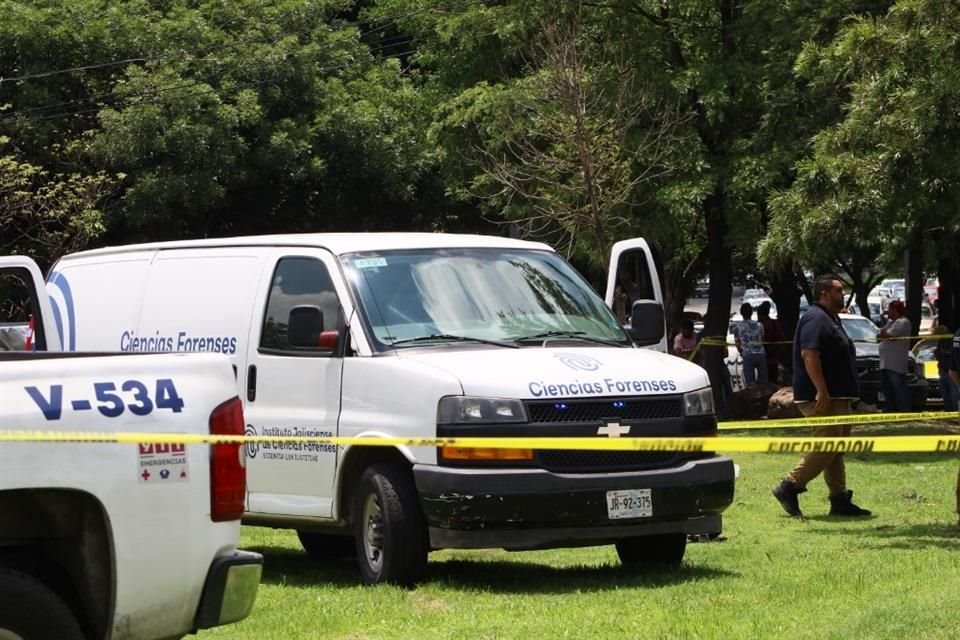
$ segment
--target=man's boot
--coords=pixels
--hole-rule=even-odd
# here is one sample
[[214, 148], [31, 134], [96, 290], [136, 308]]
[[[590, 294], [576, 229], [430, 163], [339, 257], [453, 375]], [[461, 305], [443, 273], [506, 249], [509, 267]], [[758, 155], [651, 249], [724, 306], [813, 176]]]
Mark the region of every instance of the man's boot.
[[798, 495], [806, 490], [785, 477], [781, 483], [773, 488], [772, 492], [786, 512], [791, 516], [798, 517], [802, 517], [802, 513], [799, 506]]
[[861, 508], [852, 502], [852, 491], [849, 490], [844, 493], [839, 494], [830, 497], [831, 507], [829, 514], [831, 516], [871, 516], [871, 511]]

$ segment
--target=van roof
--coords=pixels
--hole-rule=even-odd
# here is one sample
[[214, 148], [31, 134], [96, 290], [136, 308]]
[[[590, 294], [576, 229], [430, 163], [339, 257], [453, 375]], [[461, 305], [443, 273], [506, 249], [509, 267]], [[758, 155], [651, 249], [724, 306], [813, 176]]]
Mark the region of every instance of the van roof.
[[337, 255], [354, 252], [428, 248], [514, 248], [537, 249], [554, 251], [548, 244], [486, 235], [404, 232], [370, 233], [316, 233], [243, 236], [212, 239], [185, 240], [117, 246], [84, 251], [65, 256], [64, 259], [133, 252], [147, 250], [159, 250], [248, 246], [295, 246], [324, 248]]

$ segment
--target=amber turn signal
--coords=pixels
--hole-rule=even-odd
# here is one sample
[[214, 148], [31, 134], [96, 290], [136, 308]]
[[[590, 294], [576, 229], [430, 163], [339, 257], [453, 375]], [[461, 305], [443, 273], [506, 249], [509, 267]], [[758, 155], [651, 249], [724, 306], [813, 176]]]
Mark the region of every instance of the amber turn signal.
[[502, 461], [533, 460], [533, 451], [529, 449], [480, 448], [445, 446], [440, 449], [441, 457], [447, 460], [454, 460], [465, 461], [469, 460], [484, 461]]

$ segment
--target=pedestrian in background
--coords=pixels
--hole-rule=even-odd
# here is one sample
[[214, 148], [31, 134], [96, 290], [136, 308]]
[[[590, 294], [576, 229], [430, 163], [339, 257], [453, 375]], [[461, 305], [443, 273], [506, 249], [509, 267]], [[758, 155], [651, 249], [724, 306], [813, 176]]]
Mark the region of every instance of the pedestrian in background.
[[[958, 329], [952, 340], [952, 357], [949, 365], [948, 372], [949, 376], [955, 385], [960, 386], [960, 329]], [[956, 494], [956, 505], [958, 517], [958, 526], [960, 526], [960, 472], [958, 472]]]
[[958, 399], [960, 399], [960, 387], [953, 380], [949, 374], [952, 360], [952, 333], [946, 325], [938, 325], [933, 332], [940, 337], [936, 344], [935, 353], [938, 369], [938, 374], [944, 411], [958, 411]]
[[[852, 413], [852, 402], [859, 397], [854, 344], [846, 333], [837, 315], [843, 307], [843, 285], [836, 276], [821, 276], [814, 284], [815, 301], [799, 320], [793, 342], [793, 382], [794, 398], [801, 415], [808, 416], [846, 415]], [[844, 453], [812, 453], [805, 455], [788, 475], [771, 491], [790, 516], [802, 517], [798, 497], [815, 477], [822, 472], [829, 491], [830, 516], [870, 516], [871, 512], [852, 503], [852, 492], [846, 488]], [[845, 437], [850, 435], [850, 425], [815, 426], [814, 437]]]
[[740, 312], [743, 319], [733, 329], [736, 347], [742, 356], [743, 366], [744, 383], [747, 388], [757, 382], [767, 382], [767, 372], [766, 353], [764, 349], [764, 332], [763, 327], [759, 322], [752, 320], [753, 308], [750, 304], [745, 302], [740, 306]]
[[764, 347], [766, 356], [767, 378], [769, 382], [778, 383], [779, 379], [780, 350], [784, 339], [784, 334], [779, 320], [770, 317], [771, 303], [765, 300], [757, 308], [758, 320], [764, 330]]
[[910, 395], [906, 377], [909, 348], [909, 339], [912, 329], [910, 322], [907, 318], [905, 304], [898, 299], [890, 302], [887, 309], [889, 319], [880, 332], [879, 361], [882, 389], [884, 396], [883, 411], [887, 413], [894, 412], [910, 412]]
[[689, 360], [696, 349], [698, 341], [697, 337], [694, 332], [694, 324], [692, 320], [688, 318], [683, 318], [680, 323], [681, 331], [674, 337], [673, 346], [673, 354]]

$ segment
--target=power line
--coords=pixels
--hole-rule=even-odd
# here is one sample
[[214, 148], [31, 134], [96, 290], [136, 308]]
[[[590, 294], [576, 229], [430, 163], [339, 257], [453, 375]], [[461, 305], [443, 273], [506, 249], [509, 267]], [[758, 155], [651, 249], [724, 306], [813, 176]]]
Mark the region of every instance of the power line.
[[[173, 57], [168, 55], [156, 57], [140, 57], [82, 65], [73, 67], [50, 70], [6, 78], [0, 76], [0, 86], [5, 82], [19, 82], [65, 74], [137, 63], [158, 62]], [[348, 28], [383, 21], [381, 26], [361, 34], [363, 36], [383, 30], [394, 25], [400, 20], [429, 11], [434, 11], [434, 7], [426, 6], [414, 10], [390, 16], [368, 20], [346, 21], [334, 21], [338, 28], [329, 30], [332, 32], [344, 31]], [[207, 53], [248, 44], [272, 44], [287, 37], [312, 33], [318, 29], [312, 28], [282, 33], [265, 40], [258, 39], [236, 40], [208, 50]], [[473, 4], [483, 4], [485, 0], [463, 0], [459, 6], [467, 6]], [[217, 58], [194, 58], [190, 61], [213, 61]]]
[[[19, 117], [27, 117], [33, 121], [40, 121], [95, 112], [118, 104], [124, 106], [140, 103], [158, 103], [167, 93], [199, 87], [223, 79], [225, 73], [214, 72], [197, 78], [185, 78], [179, 81], [151, 88], [149, 92], [120, 97], [115, 96], [113, 92], [103, 92], [89, 96], [59, 103], [31, 107], [0, 114], [0, 124], [12, 122]], [[382, 55], [386, 49], [412, 44], [419, 39], [413, 36], [406, 38], [401, 42], [369, 49], [370, 54], [374, 57]], [[366, 60], [320, 68], [314, 72], [318, 74], [366, 64]], [[57, 114], [56, 110], [64, 107], [93, 105], [101, 100], [105, 102], [96, 108], [65, 111]], [[390, 53], [390, 57], [402, 57], [417, 52], [414, 50]], [[244, 83], [244, 86], [253, 86], [270, 82]], [[303, 52], [287, 54], [286, 59], [298, 55]], [[119, 102], [110, 103], [119, 99]]]
[[[121, 109], [133, 106], [157, 104], [162, 104], [164, 96], [160, 96], [161, 90], [150, 94], [130, 96], [117, 103], [99, 106], [93, 108], [31, 117], [30, 121], [42, 121], [66, 118], [98, 113], [107, 108]], [[271, 84], [278, 84], [278, 79], [272, 78], [264, 80], [232, 85], [231, 89], [235, 90]], [[354, 66], [365, 64], [365, 62], [349, 62], [329, 67], [318, 69], [318, 73], [340, 70]], [[197, 81], [185, 81], [182, 87], [168, 87], [168, 89], [181, 88], [187, 89], [205, 84]], [[18, 114], [12, 113], [0, 119], [0, 123], [12, 122]], [[393, 54], [393, 56], [400, 57], [417, 53], [414, 49]]]
[[71, 73], [76, 72], [129, 64], [136, 62], [146, 62], [147, 58], [129, 58], [123, 60], [85, 65], [74, 67], [30, 74], [6, 78], [0, 77], [0, 83], [7, 82], [22, 81], [53, 76], [66, 73]]
[[[0, 123], [8, 123], [21, 116], [29, 117], [33, 120], [44, 120], [73, 115], [89, 113], [90, 109], [50, 114], [50, 112], [65, 107], [93, 104], [98, 100], [111, 98], [112, 92], [103, 92], [57, 103], [28, 107], [0, 114]], [[364, 24], [373, 24], [382, 20], [383, 24], [359, 35], [364, 37], [396, 25], [398, 21], [434, 9], [428, 6], [422, 8], [377, 19], [347, 22], [340, 22], [337, 29], [331, 29], [328, 33], [334, 33]], [[90, 69], [102, 68], [137, 62], [149, 63], [169, 59], [171, 55], [151, 58], [131, 58], [123, 60], [80, 66], [5, 79], [8, 83], [18, 79], [48, 77], [58, 74]], [[387, 48], [410, 45], [421, 38], [414, 36], [400, 35], [386, 39], [370, 49], [371, 54], [375, 56], [382, 55]], [[201, 81], [191, 79], [157, 88], [151, 95], [173, 91], [198, 85]], [[285, 37], [313, 33], [315, 29], [280, 34], [268, 41], [258, 41], [261, 43], [276, 42]], [[259, 43], [255, 40], [235, 41], [207, 52], [250, 44]], [[187, 63], [202, 62], [227, 62], [221, 58], [204, 57], [188, 59]], [[479, 0], [465, 0], [459, 6], [464, 7], [471, 4], [476, 4]], [[390, 54], [398, 57], [409, 55], [415, 51]], [[336, 43], [327, 43], [323, 50], [333, 48]], [[203, 82], [212, 78], [215, 74], [202, 77]], [[0, 77], [0, 84], [5, 80]]]

